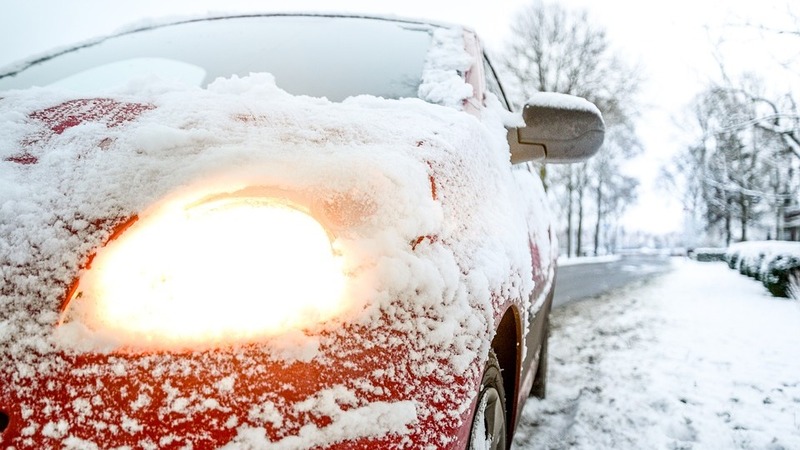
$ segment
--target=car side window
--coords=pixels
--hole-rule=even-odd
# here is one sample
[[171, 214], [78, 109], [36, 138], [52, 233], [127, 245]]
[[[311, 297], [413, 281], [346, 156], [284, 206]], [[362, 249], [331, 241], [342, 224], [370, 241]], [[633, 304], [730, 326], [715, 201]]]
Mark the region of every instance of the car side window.
[[507, 100], [503, 89], [491, 64], [484, 53], [483, 59], [486, 84], [487, 90], [495, 95], [506, 109], [510, 111], [511, 109]]

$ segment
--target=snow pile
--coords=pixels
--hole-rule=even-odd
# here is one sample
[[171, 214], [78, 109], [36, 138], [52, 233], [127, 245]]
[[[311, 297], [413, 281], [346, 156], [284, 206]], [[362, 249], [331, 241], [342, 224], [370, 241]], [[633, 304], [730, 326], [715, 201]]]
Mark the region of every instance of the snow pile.
[[676, 270], [646, 286], [555, 309], [552, 315], [551, 358], [547, 400], [528, 403], [516, 439], [516, 448], [556, 449], [639, 448], [681, 448], [776, 449], [800, 448], [800, 423], [798, 419], [800, 400], [800, 362], [796, 345], [800, 340], [800, 310], [795, 303], [772, 298], [756, 283], [728, 270], [723, 263], [702, 263], [686, 260], [675, 260]]
[[[24, 412], [24, 436], [48, 439], [50, 446], [105, 447], [92, 439], [121, 433], [120, 440], [141, 447], [192, 445], [181, 424], [197, 420], [231, 436], [231, 446], [302, 448], [348, 439], [396, 434], [439, 447], [448, 444], [464, 419], [483, 366], [500, 301], [512, 298], [525, 316], [539, 307], [547, 290], [532, 278], [531, 241], [537, 245], [545, 272], [536, 281], [544, 283], [553, 268], [545, 201], [536, 175], [511, 169], [501, 112], [486, 110], [481, 118], [417, 99], [389, 100], [365, 96], [334, 104], [324, 99], [292, 96], [279, 89], [267, 73], [219, 80], [206, 89], [139, 79], [102, 99], [84, 99], [65, 91], [38, 89], [3, 93], [0, 105], [0, 344], [0, 399]], [[326, 226], [347, 277], [343, 290], [346, 303], [336, 317], [257, 342], [209, 341], [209, 349], [173, 354], [154, 341], [143, 346], [161, 352], [149, 354], [113, 329], [96, 329], [78, 316], [60, 314], [67, 291], [94, 255], [124, 223], [148, 223], [160, 206], [173, 201], [188, 205], [242, 192], [273, 197], [298, 205]], [[469, 87], [438, 68], [423, 76], [426, 96], [458, 107]], [[314, 364], [315, 373], [325, 373], [320, 389], [301, 378], [266, 380], [303, 364]], [[235, 386], [269, 383], [274, 390], [210, 388], [230, 385], [232, 372], [246, 378]], [[161, 419], [159, 430], [143, 426], [125, 414], [130, 408], [140, 416]], [[260, 404], [266, 409], [244, 417], [230, 412], [239, 405]], [[458, 32], [435, 37], [448, 53]], [[91, 294], [78, 290], [73, 303], [92, 304]], [[102, 353], [85, 363], [78, 356], [88, 348]], [[440, 64], [463, 64], [463, 51]], [[224, 297], [205, 308], [228, 308]], [[381, 370], [362, 371], [352, 360]], [[412, 445], [409, 439], [395, 442], [398, 447]], [[542, 296], [529, 302], [536, 286]], [[43, 396], [44, 386], [60, 391]]]

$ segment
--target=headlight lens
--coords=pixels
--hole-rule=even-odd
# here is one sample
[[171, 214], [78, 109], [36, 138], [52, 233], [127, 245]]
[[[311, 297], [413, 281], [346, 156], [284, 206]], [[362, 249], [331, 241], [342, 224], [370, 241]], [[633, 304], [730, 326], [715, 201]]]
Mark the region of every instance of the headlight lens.
[[177, 201], [167, 205], [137, 223], [97, 253], [91, 268], [80, 279], [78, 289], [68, 308], [66, 321], [80, 321], [90, 329], [107, 334], [111, 333], [127, 344], [191, 345], [242, 341], [281, 333], [289, 329], [304, 328], [333, 317], [341, 311], [344, 277], [329, 236], [319, 222], [293, 205], [271, 199], [226, 196], [187, 205]]

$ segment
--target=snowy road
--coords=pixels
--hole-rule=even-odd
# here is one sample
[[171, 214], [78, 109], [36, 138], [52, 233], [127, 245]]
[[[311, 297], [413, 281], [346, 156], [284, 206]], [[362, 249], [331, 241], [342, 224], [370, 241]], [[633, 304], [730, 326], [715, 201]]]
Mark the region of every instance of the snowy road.
[[645, 280], [671, 270], [670, 257], [658, 255], [631, 255], [609, 261], [580, 264], [559, 265], [556, 282], [553, 306], [557, 307], [570, 302], [596, 296], [637, 281]]
[[730, 270], [722, 263], [702, 263], [676, 259], [675, 270], [644, 285], [635, 285], [593, 300], [574, 303], [553, 310], [548, 399], [528, 403], [514, 442], [515, 449], [621, 449], [800, 449], [800, 302], [770, 297], [759, 283]]

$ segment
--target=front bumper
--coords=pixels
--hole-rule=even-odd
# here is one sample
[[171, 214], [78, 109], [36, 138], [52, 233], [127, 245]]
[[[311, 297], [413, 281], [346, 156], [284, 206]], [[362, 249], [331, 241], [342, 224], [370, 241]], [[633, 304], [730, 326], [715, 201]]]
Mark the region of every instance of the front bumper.
[[10, 417], [8, 427], [0, 435], [0, 443], [9, 448], [195, 448], [261, 448], [272, 445], [278, 448], [462, 448], [467, 444], [472, 403], [480, 371], [476, 360], [463, 375], [456, 375], [447, 358], [415, 346], [419, 336], [404, 335], [378, 327], [349, 327], [320, 336], [318, 352], [310, 361], [283, 362], [265, 344], [187, 353], [129, 354], [49, 354], [6, 365], [0, 370], [5, 381], [0, 387], [0, 409]]

